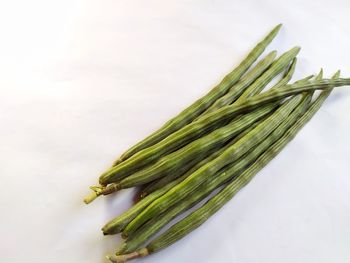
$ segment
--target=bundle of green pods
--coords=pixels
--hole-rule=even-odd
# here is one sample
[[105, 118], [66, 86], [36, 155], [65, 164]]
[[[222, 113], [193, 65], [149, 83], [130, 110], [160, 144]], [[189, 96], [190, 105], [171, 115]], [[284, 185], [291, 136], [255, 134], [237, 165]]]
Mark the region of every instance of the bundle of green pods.
[[[110, 261], [120, 263], [134, 258], [147, 256], [171, 245], [201, 225], [225, 204], [292, 140], [301, 128], [312, 118], [335, 87], [350, 85], [350, 78], [340, 78], [339, 70], [329, 79], [324, 78], [322, 69], [316, 76], [311, 75], [289, 84], [294, 72], [300, 47], [295, 47], [276, 58], [277, 52], [272, 51], [259, 61], [255, 63], [280, 30], [281, 25], [277, 25], [262, 41], [257, 44], [241, 63], [207, 94], [195, 102], [152, 134], [132, 147], [119, 157], [110, 168], [99, 177], [99, 186], [92, 186], [93, 193], [85, 198], [85, 203], [89, 203], [99, 196], [110, 194], [125, 188], [138, 187], [137, 201], [132, 207], [102, 227], [103, 235], [121, 234], [124, 240], [113, 254], [106, 256]], [[187, 211], [191, 212], [178, 222], [173, 223], [173, 219]], [[267, 91], [263, 91], [275, 78], [279, 78]], [[154, 238], [166, 225], [167, 230]], [[314, 90], [322, 90], [318, 95], [314, 95]], [[198, 207], [202, 199], [207, 201]]]

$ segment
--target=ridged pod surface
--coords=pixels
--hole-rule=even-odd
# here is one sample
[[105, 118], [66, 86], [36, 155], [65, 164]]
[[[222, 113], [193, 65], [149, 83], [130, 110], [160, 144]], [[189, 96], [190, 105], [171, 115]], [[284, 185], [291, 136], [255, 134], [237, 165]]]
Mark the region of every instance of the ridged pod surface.
[[109, 222], [101, 229], [105, 235], [117, 234], [124, 230], [125, 226], [137, 216], [145, 208], [156, 199], [165, 193], [174, 186], [178, 184], [203, 165], [208, 162], [214, 159], [226, 149], [245, 135], [250, 131], [255, 128], [257, 124], [255, 124], [240, 134], [223, 147], [219, 149], [206, 158], [199, 162], [195, 165], [183, 175], [177, 178], [168, 179], [168, 181], [164, 180], [164, 181], [160, 183], [156, 182], [158, 184], [150, 185], [151, 186], [143, 190], [147, 192], [146, 193], [139, 202], [125, 212], [120, 215]]
[[264, 51], [265, 49], [276, 36], [282, 25], [279, 24], [260, 42], [252, 50], [242, 62], [232, 71], [215, 87], [207, 94], [195, 102], [175, 117], [167, 122], [158, 130], [122, 154], [117, 163], [127, 159], [142, 149], [146, 148], [160, 141], [175, 131], [181, 128], [196, 118], [219, 98], [226, 93], [229, 88], [236, 83]]
[[[311, 119], [331, 93], [332, 87], [327, 90], [323, 91], [307, 110], [284, 134], [280, 139], [276, 142], [265, 152], [247, 169], [237, 177], [222, 190], [201, 207], [184, 218], [172, 226], [145, 247], [129, 254], [117, 256], [111, 256], [110, 258], [112, 262], [123, 262], [132, 258], [147, 256], [149, 254], [156, 252], [169, 246], [185, 236], [189, 233], [197, 228], [202, 224], [224, 205], [258, 173], [263, 168], [291, 141], [307, 122]], [[340, 74], [339, 70], [333, 77], [333, 79], [337, 79]]]
[[297, 60], [297, 58], [294, 58], [291, 63], [289, 67], [286, 71], [281, 80], [280, 80], [270, 89], [277, 89], [282, 87], [288, 84], [288, 83], [291, 79], [292, 78], [295, 71]]
[[198, 155], [206, 153], [210, 154], [210, 151], [217, 147], [223, 146], [228, 141], [245, 129], [252, 125], [259, 120], [271, 112], [277, 107], [278, 103], [272, 103], [257, 109], [235, 120], [223, 127], [219, 128], [208, 134], [188, 144], [182, 148], [165, 156], [157, 161], [156, 163], [129, 176], [119, 182], [117, 188], [120, 189], [128, 188], [144, 184], [161, 177], [174, 173], [184, 165], [189, 162]]
[[281, 137], [290, 126], [294, 124], [297, 120], [307, 109], [311, 101], [312, 95], [308, 94], [292, 113], [262, 142], [254, 149], [239, 159], [238, 161], [228, 165], [223, 168], [215, 175], [212, 178], [208, 179], [192, 194], [188, 198], [177, 203], [171, 207], [161, 215], [153, 218], [135, 231], [127, 233], [128, 239], [125, 241], [117, 252], [117, 254], [121, 254], [133, 252], [169, 222], [179, 214], [195, 205], [210, 194], [214, 190], [220, 186], [233, 178], [243, 171], [246, 167], [256, 160], [263, 152]]
[[220, 192], [212, 198], [204, 205], [174, 225], [150, 243], [146, 248], [141, 250], [144, 255], [155, 252], [167, 247], [197, 228], [224, 205], [242, 188], [263, 168], [293, 139], [301, 128], [308, 122], [321, 106], [325, 99], [327, 98], [331, 91], [327, 90], [321, 93], [321, 94], [302, 117], [273, 145], [254, 162], [254, 164], [247, 169], [230, 183]]
[[[140, 199], [148, 194], [164, 186], [169, 182], [173, 180], [173, 176], [166, 176], [162, 178], [150, 183], [141, 189], [138, 194]], [[291, 79], [295, 71], [296, 64], [297, 62], [297, 58], [294, 58], [285, 72], [282, 78], [275, 85], [270, 88], [272, 89], [276, 89], [284, 87]], [[231, 94], [227, 94], [216, 101], [207, 111], [208, 113], [216, 104], [217, 109], [223, 106], [227, 105], [231, 103]], [[199, 167], [209, 160], [205, 159], [204, 160], [189, 170], [194, 172]], [[240, 135], [246, 132], [251, 130], [244, 130]], [[220, 153], [222, 149], [221, 150], [210, 156]], [[242, 79], [235, 85], [238, 85], [243, 79]], [[226, 95], [230, 95], [226, 98], [226, 102], [224, 97], [228, 96]], [[236, 87], [234, 85], [230, 90], [234, 88]], [[244, 76], [247, 77], [249, 72]], [[322, 76], [318, 79], [322, 79]], [[311, 78], [307, 77], [307, 80]], [[267, 59], [267, 55], [265, 59]], [[262, 61], [259, 62], [262, 63]], [[258, 65], [255, 66], [258, 67]], [[238, 89], [233, 89], [236, 90]]]
[[[194, 166], [189, 170], [186, 173], [182, 178], [184, 179], [186, 178], [195, 171], [208, 162], [209, 162], [217, 157], [225, 150], [230, 146], [235, 143], [253, 129], [262, 121], [265, 119], [263, 119], [255, 123], [248, 128], [243, 131], [223, 147], [219, 147], [219, 149], [207, 157], [202, 160]], [[166, 176], [158, 180], [142, 189], [141, 197], [144, 197], [153, 192], [163, 187], [173, 180], [173, 176], [169, 178], [169, 177]]]
[[[248, 86], [243, 88], [243, 89], [238, 86], [237, 88], [235, 84], [224, 96], [223, 96], [219, 99], [203, 113], [203, 115], [217, 110], [223, 107], [224, 106], [229, 105], [235, 102], [239, 97], [243, 95], [244, 90], [250, 86]], [[278, 88], [282, 87], [288, 83], [288, 82], [292, 77], [294, 73], [297, 60], [298, 59], [294, 58], [291, 63], [291, 64], [282, 79], [274, 86], [271, 88]], [[202, 118], [203, 116], [202, 115], [198, 118]], [[236, 84], [239, 85], [239, 83]]]
[[180, 130], [174, 133], [155, 145], [140, 152], [128, 160], [109, 170], [100, 176], [100, 183], [104, 185], [118, 181], [121, 179], [126, 177], [135, 171], [134, 165], [136, 165], [142, 159], [147, 160], [150, 156], [160, 154], [159, 152], [165, 151], [169, 148], [176, 147], [173, 145], [180, 145], [182, 146], [195, 138], [199, 134], [203, 134], [203, 130], [207, 130], [224, 120], [231, 119], [240, 114], [253, 109], [264, 104], [284, 98], [295, 94], [320, 89], [326, 89], [332, 87], [342, 86], [350, 84], [350, 79], [344, 79], [341, 78], [337, 79], [310, 80], [306, 82], [296, 83], [289, 85], [282, 89], [273, 89], [251, 97], [240, 103], [233, 105], [225, 106], [214, 112], [208, 114], [202, 119], [187, 125]]
[[157, 216], [164, 212], [168, 208], [180, 200], [182, 200], [188, 196], [208, 178], [212, 176], [226, 165], [238, 159], [266, 138], [294, 109], [298, 105], [302, 99], [303, 95], [298, 95], [289, 100], [280, 107], [270, 116], [249, 133], [227, 149], [219, 156], [197, 170], [183, 181], [172, 188], [166, 193], [153, 202], [133, 220], [128, 224], [124, 231], [129, 233], [138, 228], [152, 217]]
[[270, 81], [277, 75], [283, 71], [296, 56], [299, 52], [300, 51], [300, 47], [295, 47], [281, 55], [262, 76], [259, 77], [252, 85], [248, 87], [235, 103], [239, 103], [243, 101], [249, 97], [253, 96], [261, 92]]
[[[173, 174], [170, 174], [168, 180], [159, 185], [159, 180], [157, 186], [150, 187], [152, 191], [147, 190], [147, 195], [142, 196], [143, 199], [138, 202], [132, 207], [117, 217], [113, 219], [105, 225], [102, 229], [103, 233], [106, 235], [116, 234], [121, 232], [128, 223], [133, 219], [146, 207], [154, 200], [158, 197], [162, 195], [172, 187], [179, 183], [183, 180], [190, 174], [197, 169], [201, 163], [205, 160], [209, 161], [209, 160], [213, 159], [212, 155], [216, 155], [218, 152], [213, 149], [211, 155], [206, 158], [202, 157], [201, 154], [195, 159], [192, 160], [181, 167]], [[222, 150], [218, 147], [217, 151]]]
[[[143, 198], [148, 194], [153, 192], [161, 188], [167, 184], [171, 181], [181, 176], [176, 174], [171, 176], [166, 176], [160, 179], [154, 181], [142, 187], [142, 188], [137, 194], [139, 198]], [[291, 79], [295, 71], [296, 64], [297, 62], [297, 58], [294, 58], [288, 68], [285, 72], [281, 80], [280, 80], [270, 89], [277, 89], [282, 87], [286, 85]], [[198, 163], [187, 172], [185, 173], [187, 174], [196, 170], [201, 166], [214, 158], [226, 148], [223, 147], [203, 160], [199, 163]], [[252, 129], [256, 127], [252, 126], [248, 129], [243, 131], [240, 135], [235, 138], [235, 140], [243, 136]], [[218, 108], [225, 105], [229, 104], [231, 102], [226, 102], [228, 103], [218, 106]], [[229, 94], [226, 95], [219, 99], [212, 107], [220, 100]], [[323, 75], [319, 75], [319, 79], [322, 79]], [[257, 66], [264, 61], [260, 61]], [[266, 60], [269, 55], [265, 57]], [[239, 82], [240, 82], [244, 79], [242, 78]], [[248, 72], [245, 77], [250, 73]], [[234, 88], [235, 86], [230, 89]]]
[[227, 93], [220, 98], [216, 100], [214, 104], [210, 106], [207, 110], [200, 115], [197, 119], [201, 118], [205, 114], [215, 111], [223, 106], [231, 104], [231, 102], [235, 101], [244, 91], [247, 88], [259, 77], [260, 77], [262, 73], [269, 68], [275, 58], [277, 53], [276, 51], [272, 51], [253, 68], [244, 75], [236, 84], [231, 87]]

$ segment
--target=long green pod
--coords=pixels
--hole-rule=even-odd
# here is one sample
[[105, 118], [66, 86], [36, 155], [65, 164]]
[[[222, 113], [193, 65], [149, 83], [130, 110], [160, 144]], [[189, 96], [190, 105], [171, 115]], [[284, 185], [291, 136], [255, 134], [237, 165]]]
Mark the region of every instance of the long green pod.
[[159, 216], [153, 218], [147, 222], [135, 231], [126, 233], [127, 239], [120, 247], [117, 252], [117, 254], [121, 254], [133, 252], [174, 218], [182, 212], [187, 210], [195, 205], [210, 194], [214, 190], [243, 171], [249, 164], [253, 162], [269, 147], [284, 134], [287, 129], [296, 122], [299, 117], [305, 112], [311, 101], [312, 95], [308, 94], [293, 112], [261, 143], [257, 147], [237, 161], [221, 169], [218, 174], [208, 179], [192, 194], [185, 200], [177, 203]]
[[212, 215], [224, 205], [241, 189], [263, 168], [295, 137], [298, 132], [312, 117], [320, 107], [325, 99], [327, 98], [330, 92], [328, 90], [323, 92], [317, 100], [313, 103], [308, 112], [303, 115], [293, 127], [288, 130], [284, 136], [273, 145], [270, 149], [260, 156], [256, 162], [229, 184], [218, 194], [211, 199], [203, 206], [173, 226], [153, 241], [147, 246], [149, 252], [154, 252], [166, 247], [171, 244], [172, 244], [198, 227], [202, 224]]
[[188, 196], [208, 178], [212, 176], [226, 165], [238, 159], [262, 141], [287, 117], [299, 103], [303, 96], [301, 95], [297, 95], [282, 105], [270, 116], [249, 133], [227, 149], [219, 156], [199, 169], [197, 170], [183, 181], [175, 186], [162, 196], [153, 202], [133, 220], [127, 226], [124, 231], [128, 232], [128, 229], [136, 229], [151, 218], [160, 214], [178, 201], [182, 200]]
[[129, 176], [117, 183], [112, 184], [102, 191], [102, 194], [109, 194], [118, 190], [128, 188], [145, 184], [159, 178], [166, 176], [173, 176], [185, 164], [200, 154], [205, 157], [209, 155], [213, 149], [224, 145], [229, 140], [238, 134], [243, 130], [252, 125], [257, 121], [265, 116], [278, 106], [278, 103], [274, 102], [264, 106], [248, 113], [239, 118], [237, 118], [227, 125], [217, 129], [203, 137], [200, 138], [188, 144], [182, 148], [159, 159], [156, 163]]
[[[222, 107], [230, 104], [234, 102], [241, 96], [245, 89], [249, 87], [250, 86], [244, 86], [244, 88], [233, 86], [226, 94], [219, 99], [203, 113], [203, 115], [217, 110], [218, 109]], [[294, 73], [297, 60], [298, 59], [294, 58], [291, 63], [289, 67], [283, 77], [273, 88], [278, 88], [283, 86], [287, 84], [288, 82], [292, 77]], [[236, 85], [240, 85], [239, 81]]]
[[[180, 170], [175, 170], [175, 171], [154, 180], [148, 183], [147, 183], [140, 185], [140, 187], [139, 191], [135, 194], [135, 198], [136, 200], [140, 200], [149, 194], [165, 186], [169, 183], [173, 181], [192, 170], [195, 167], [204, 160], [211, 156], [218, 151], [222, 149], [222, 147], [221, 146], [217, 146], [210, 151], [205, 153], [205, 154], [195, 158], [188, 163], [186, 163], [181, 166], [180, 165]], [[185, 166], [185, 169], [181, 168]]]
[[[184, 179], [186, 178], [195, 171], [208, 162], [209, 162], [219, 156], [222, 152], [235, 143], [244, 136], [257, 126], [262, 120], [260, 120], [252, 125], [248, 128], [243, 131], [223, 147], [219, 147], [219, 149], [198, 163], [189, 170], [186, 173], [182, 178]], [[163, 187], [173, 180], [173, 178], [169, 176], [167, 176], [158, 180], [142, 189], [142, 192], [140, 193], [140, 197], [143, 198], [149, 194]]]
[[226, 142], [254, 123], [268, 114], [277, 107], [277, 103], [271, 103], [249, 113], [237, 119], [225, 126], [217, 129], [207, 135], [196, 140], [188, 144], [182, 148], [159, 159], [156, 163], [129, 176], [121, 181], [116, 185], [117, 189], [123, 189], [141, 185], [175, 172], [182, 166], [201, 153], [206, 153], [217, 147], [223, 146]]
[[[277, 51], [272, 51], [261, 60], [257, 64], [257, 65], [246, 73], [238, 82], [238, 83], [232, 86], [229, 91], [230, 94], [226, 94], [219, 99], [210, 107], [205, 111], [202, 115], [213, 111], [225, 105], [229, 105], [231, 101], [236, 99], [243, 93], [244, 89], [250, 85], [258, 77], [271, 65], [275, 57], [276, 57]], [[149, 183], [144, 185], [141, 189], [136, 195], [138, 200], [139, 199], [144, 197], [148, 194], [164, 186], [171, 181], [182, 175], [177, 173], [174, 175], [168, 175]], [[294, 58], [291, 64], [283, 78], [279, 83], [281, 85], [287, 84], [295, 70], [296, 58]], [[220, 152], [221, 152], [225, 149], [220, 147], [220, 149], [216, 153], [212, 154], [207, 158], [198, 164], [194, 167], [195, 171], [199, 165], [201, 165]], [[240, 133], [243, 134], [244, 132]], [[250, 127], [253, 128], [253, 126]]]
[[178, 131], [172, 134], [160, 142], [136, 154], [128, 160], [110, 169], [100, 176], [99, 180], [102, 185], [106, 185], [118, 181], [122, 178], [125, 178], [135, 170], [134, 165], [136, 166], [140, 162], [144, 164], [148, 161], [152, 160], [174, 148], [178, 148], [186, 144], [200, 134], [203, 134], [203, 130], [207, 130], [211, 128], [226, 119], [232, 119], [236, 116], [243, 113], [270, 102], [282, 99], [289, 96], [300, 93], [320, 89], [320, 90], [332, 87], [344, 86], [350, 84], [350, 79], [339, 78], [332, 80], [328, 79], [318, 80], [310, 80], [305, 83], [296, 83], [289, 85], [282, 89], [273, 89], [251, 97], [241, 102], [234, 105], [228, 105], [223, 107], [212, 113], [206, 114], [204, 118], [189, 124]]
[[207, 94], [188, 107], [175, 117], [164, 124], [161, 128], [132, 147], [123, 154], [122, 154], [117, 163], [127, 159], [142, 149], [144, 149], [160, 141], [175, 131], [181, 128], [192, 121], [204, 111], [219, 98], [226, 93], [229, 88], [238, 81], [241, 77], [250, 67], [264, 51], [265, 49], [276, 36], [282, 25], [279, 24], [260, 42], [252, 50], [242, 62], [232, 71], [216, 86]]
[[[222, 147], [218, 146], [214, 147], [206, 152], [201, 152], [196, 156], [188, 162], [182, 164], [177, 170], [173, 172], [171, 171], [163, 177], [161, 179], [168, 179], [163, 181], [162, 186], [164, 186], [171, 181], [172, 181], [180, 177], [186, 173], [199, 163], [209, 155], [209, 156], [214, 153], [219, 149]], [[151, 188], [151, 184], [154, 183], [159, 183], [160, 180], [154, 180], [152, 183], [152, 181], [146, 184], [140, 185], [142, 188], [142, 190]], [[138, 199], [142, 198], [146, 195], [142, 195]], [[157, 188], [158, 189], [161, 187]]]
[[285, 69], [296, 56], [299, 52], [300, 51], [300, 47], [295, 47], [281, 55], [262, 76], [257, 79], [254, 83], [245, 90], [243, 94], [239, 97], [235, 103], [239, 103], [245, 100], [249, 97], [253, 96], [261, 92], [265, 87], [271, 80]]
[[275, 58], [277, 53], [276, 51], [272, 51], [253, 68], [244, 75], [236, 84], [231, 87], [227, 93], [220, 98], [216, 100], [214, 104], [210, 106], [207, 110], [202, 113], [197, 119], [201, 118], [201, 116], [214, 111], [226, 105], [230, 104], [238, 98], [244, 91], [250, 85], [270, 66]]
[[[152, 192], [161, 188], [174, 179], [174, 176], [165, 176], [165, 177], [150, 183], [144, 186], [137, 194], [138, 198], [143, 198], [148, 194]], [[294, 58], [282, 78], [282, 79], [277, 82], [272, 88], [280, 88], [286, 85], [291, 79], [295, 71], [296, 64], [297, 62], [297, 58]], [[249, 74], [253, 74], [252, 71], [264, 66], [261, 66], [270, 62], [269, 56], [271, 56], [276, 53], [271, 52], [262, 60], [250, 71], [235, 85], [231, 89], [238, 85], [242, 82], [244, 83], [244, 78], [251, 79], [251, 76], [248, 77]], [[189, 171], [186, 173], [196, 170], [206, 162], [210, 161], [213, 157], [216, 158], [217, 154], [219, 154], [225, 149], [220, 147], [220, 150], [214, 153], [196, 165]], [[210, 109], [217, 104], [218, 108], [225, 105], [230, 104], [231, 101], [227, 103], [219, 102], [225, 97], [231, 94], [226, 94], [226, 95], [217, 100], [206, 112]], [[249, 132], [254, 126], [249, 127], [251, 128], [242, 132], [236, 139], [240, 136], [244, 136], [246, 133], [244, 132]], [[306, 77], [306, 80], [309, 80], [313, 75]], [[231, 96], [228, 96], [228, 99], [231, 99]], [[319, 78], [322, 79], [322, 74]], [[233, 90], [239, 90], [238, 88]]]
[[[208, 201], [205, 205], [193, 212], [183, 219], [175, 224], [162, 234], [155, 239], [145, 247], [129, 254], [116, 256], [114, 255], [108, 256], [106, 257], [115, 263], [120, 263], [134, 258], [143, 257], [156, 252], [173, 244], [197, 228], [201, 225], [225, 204], [242, 188], [263, 168], [292, 140], [301, 129], [314, 115], [319, 109], [332, 91], [332, 87], [321, 93], [317, 99], [312, 104], [307, 111], [283, 136], [255, 161], [253, 165], [246, 170], [225, 187], [221, 192]], [[335, 78], [339, 76], [339, 72], [338, 71], [334, 77]]]
[[[315, 79], [317, 80], [321, 80], [323, 77], [323, 69], [321, 68], [319, 72], [316, 76]], [[338, 71], [334, 74], [333, 78], [338, 78], [340, 73], [340, 71]]]
[[143, 199], [141, 200], [132, 207], [122, 214], [109, 222], [101, 229], [105, 235], [110, 235], [120, 233], [130, 221], [136, 217], [141, 211], [157, 198], [165, 193], [174, 186], [182, 181], [204, 164], [215, 158], [225, 149], [234, 143], [239, 139], [246, 134], [246, 131], [249, 131], [253, 128], [257, 126], [254, 123], [251, 127], [244, 131], [239, 135], [222, 148], [216, 151], [195, 165], [183, 175], [170, 181], [163, 185], [157, 185], [156, 190], [154, 187], [150, 190], [147, 190], [147, 195], [145, 192], [142, 196]]
[[[203, 165], [209, 161], [212, 160], [222, 153], [222, 151], [218, 151], [213, 154], [206, 159], [199, 163], [185, 174], [182, 178], [183, 178], [181, 181], [186, 178], [196, 170]], [[243, 132], [228, 145], [222, 150], [224, 150], [229, 146], [236, 142], [244, 136], [249, 132], [256, 127], [257, 124], [254, 125], [256, 126], [253, 126]], [[316, 79], [318, 79], [319, 80], [323, 78], [323, 70], [322, 68], [316, 77]], [[333, 77], [333, 79], [335, 79], [339, 78], [340, 72], [339, 70]], [[309, 98], [311, 98], [311, 94], [309, 94]], [[276, 129], [277, 131], [280, 127], [277, 129]], [[175, 186], [178, 182], [175, 184], [174, 184]], [[276, 132], [275, 130], [274, 134]], [[131, 221], [130, 219], [129, 223]]]
[[141, 200], [132, 207], [125, 212], [120, 215], [107, 223], [102, 229], [104, 235], [110, 235], [119, 233], [124, 229], [126, 225], [130, 222], [140, 213], [151, 203], [156, 199], [161, 196], [174, 186], [181, 182], [191, 174], [203, 165], [208, 162], [214, 159], [226, 149], [248, 133], [250, 131], [256, 127], [259, 122], [257, 122], [237, 136], [223, 147], [213, 153], [206, 158], [199, 162], [190, 169], [183, 175], [171, 181], [164, 185], [158, 185], [157, 189], [147, 190], [147, 194], [143, 195]]
[[165, 186], [153, 192], [138, 202], [126, 211], [120, 215], [108, 222], [102, 229], [103, 235], [110, 235], [120, 233], [125, 227], [128, 224], [139, 214], [151, 203], [159, 197], [166, 193], [170, 189], [174, 186], [182, 181], [184, 178], [180, 177], [175, 180], [169, 183]]
[[[219, 145], [212, 148], [207, 151], [200, 152], [192, 159], [190, 161], [183, 164], [177, 169], [175, 171], [165, 175], [148, 183], [141, 185], [140, 191], [136, 194], [137, 200], [144, 198], [148, 194], [163, 187], [172, 181], [180, 177], [185, 174], [187, 174], [194, 169], [201, 163], [217, 153], [217, 152], [222, 150], [223, 148], [228, 147], [227, 145], [221, 146], [223, 145]], [[230, 141], [228, 145], [232, 140]]]
[[157, 189], [147, 190], [147, 194], [143, 195], [141, 200], [132, 207], [125, 212], [120, 215], [107, 223], [102, 229], [104, 235], [110, 235], [119, 233], [124, 229], [126, 225], [130, 222], [140, 213], [151, 203], [156, 199], [161, 196], [174, 186], [181, 182], [201, 166], [217, 157], [220, 154], [226, 149], [248, 133], [250, 131], [256, 127], [259, 122], [257, 122], [237, 136], [226, 145], [213, 153], [211, 155], [199, 162], [195, 165], [183, 175], [163, 185], [158, 185]]
[[[229, 104], [238, 98], [244, 90], [247, 87], [272, 63], [277, 51], [272, 51], [263, 59], [251, 70], [235, 85], [231, 88], [227, 94], [223, 96], [219, 99], [210, 107], [203, 114], [211, 112], [221, 107]], [[142, 198], [148, 194], [164, 186], [175, 178], [172, 176], [165, 176], [150, 183], [145, 185], [137, 194], [137, 198]], [[294, 58], [280, 81], [271, 88], [279, 88], [285, 86], [289, 82], [292, 77], [294, 73], [297, 61], [297, 58]], [[211, 160], [209, 157], [213, 157], [217, 154], [221, 153], [225, 149], [221, 148], [221, 150], [213, 154], [198, 164], [194, 168], [190, 169], [194, 171], [199, 167], [206, 162]], [[244, 132], [241, 133], [244, 134]]]
[[[137, 195], [138, 195], [138, 198], [143, 198], [148, 194], [164, 186], [169, 182], [173, 180], [173, 176], [166, 176], [149, 184], [142, 188]], [[282, 79], [277, 82], [271, 89], [280, 88], [286, 85], [291, 79], [295, 71], [297, 60], [295, 57], [290, 64], [290, 65], [283, 76]], [[231, 101], [226, 103], [223, 100], [228, 95], [229, 95], [227, 99], [230, 100], [231, 98], [230, 94], [226, 94], [226, 95], [217, 100], [206, 112], [216, 105], [220, 108], [225, 105], [230, 104]], [[221, 153], [225, 149], [221, 148], [221, 150], [216, 152], [198, 164], [194, 168], [190, 169], [194, 171], [199, 167], [209, 160], [209, 159], [217, 154]], [[256, 67], [249, 72], [244, 76], [249, 80], [248, 74], [257, 68], [261, 68], [259, 66], [260, 62], [262, 65], [269, 62], [268, 56], [272, 53], [272, 52], [263, 59], [268, 61], [266, 62], [260, 61], [256, 66]], [[309, 80], [313, 75], [306, 77], [305, 80]], [[244, 82], [242, 78], [236, 85], [242, 82]], [[322, 75], [318, 77], [322, 80]], [[237, 88], [233, 90], [238, 90]], [[245, 131], [250, 131], [249, 129]], [[231, 93], [231, 90], [234, 86], [230, 90]], [[245, 130], [242, 135], [244, 134]]]

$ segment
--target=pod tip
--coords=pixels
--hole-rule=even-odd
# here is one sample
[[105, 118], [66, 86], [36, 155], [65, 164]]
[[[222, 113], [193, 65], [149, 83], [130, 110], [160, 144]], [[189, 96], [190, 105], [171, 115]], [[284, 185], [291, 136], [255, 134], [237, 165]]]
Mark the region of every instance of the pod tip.
[[319, 80], [323, 78], [323, 68], [321, 68], [317, 76], [316, 77], [317, 80]]
[[269, 35], [274, 37], [274, 36], [278, 34], [279, 31], [282, 26], [282, 24], [279, 24], [277, 25], [271, 30]]
[[340, 76], [341, 71], [339, 70], [337, 70], [334, 74], [332, 78], [339, 78]]
[[131, 259], [133, 259], [141, 257], [147, 256], [149, 253], [147, 248], [143, 248], [129, 254], [115, 255], [107, 255], [106, 258], [112, 262], [115, 263], [123, 263]]
[[293, 49], [298, 51], [298, 53], [301, 49], [301, 47], [299, 46], [295, 46]]
[[280, 23], [276, 25], [275, 29], [279, 30], [283, 25], [284, 24]]
[[271, 51], [268, 55], [269, 56], [275, 57], [277, 54], [277, 50], [275, 50]]

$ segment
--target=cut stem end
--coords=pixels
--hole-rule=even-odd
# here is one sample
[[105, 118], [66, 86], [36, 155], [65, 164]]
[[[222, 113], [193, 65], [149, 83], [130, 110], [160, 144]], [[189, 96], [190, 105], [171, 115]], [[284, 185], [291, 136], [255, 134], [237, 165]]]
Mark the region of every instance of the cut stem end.
[[129, 260], [141, 257], [147, 256], [149, 253], [146, 247], [141, 249], [136, 251], [128, 254], [120, 255], [107, 255], [106, 258], [112, 262], [115, 263], [123, 263]]
[[94, 192], [90, 194], [84, 198], [84, 202], [85, 204], [89, 204], [97, 198], [99, 196]]
[[84, 202], [87, 204], [91, 203], [93, 201], [99, 196], [101, 195], [105, 187], [101, 186], [91, 186], [90, 188], [93, 192], [86, 197], [84, 198]]

